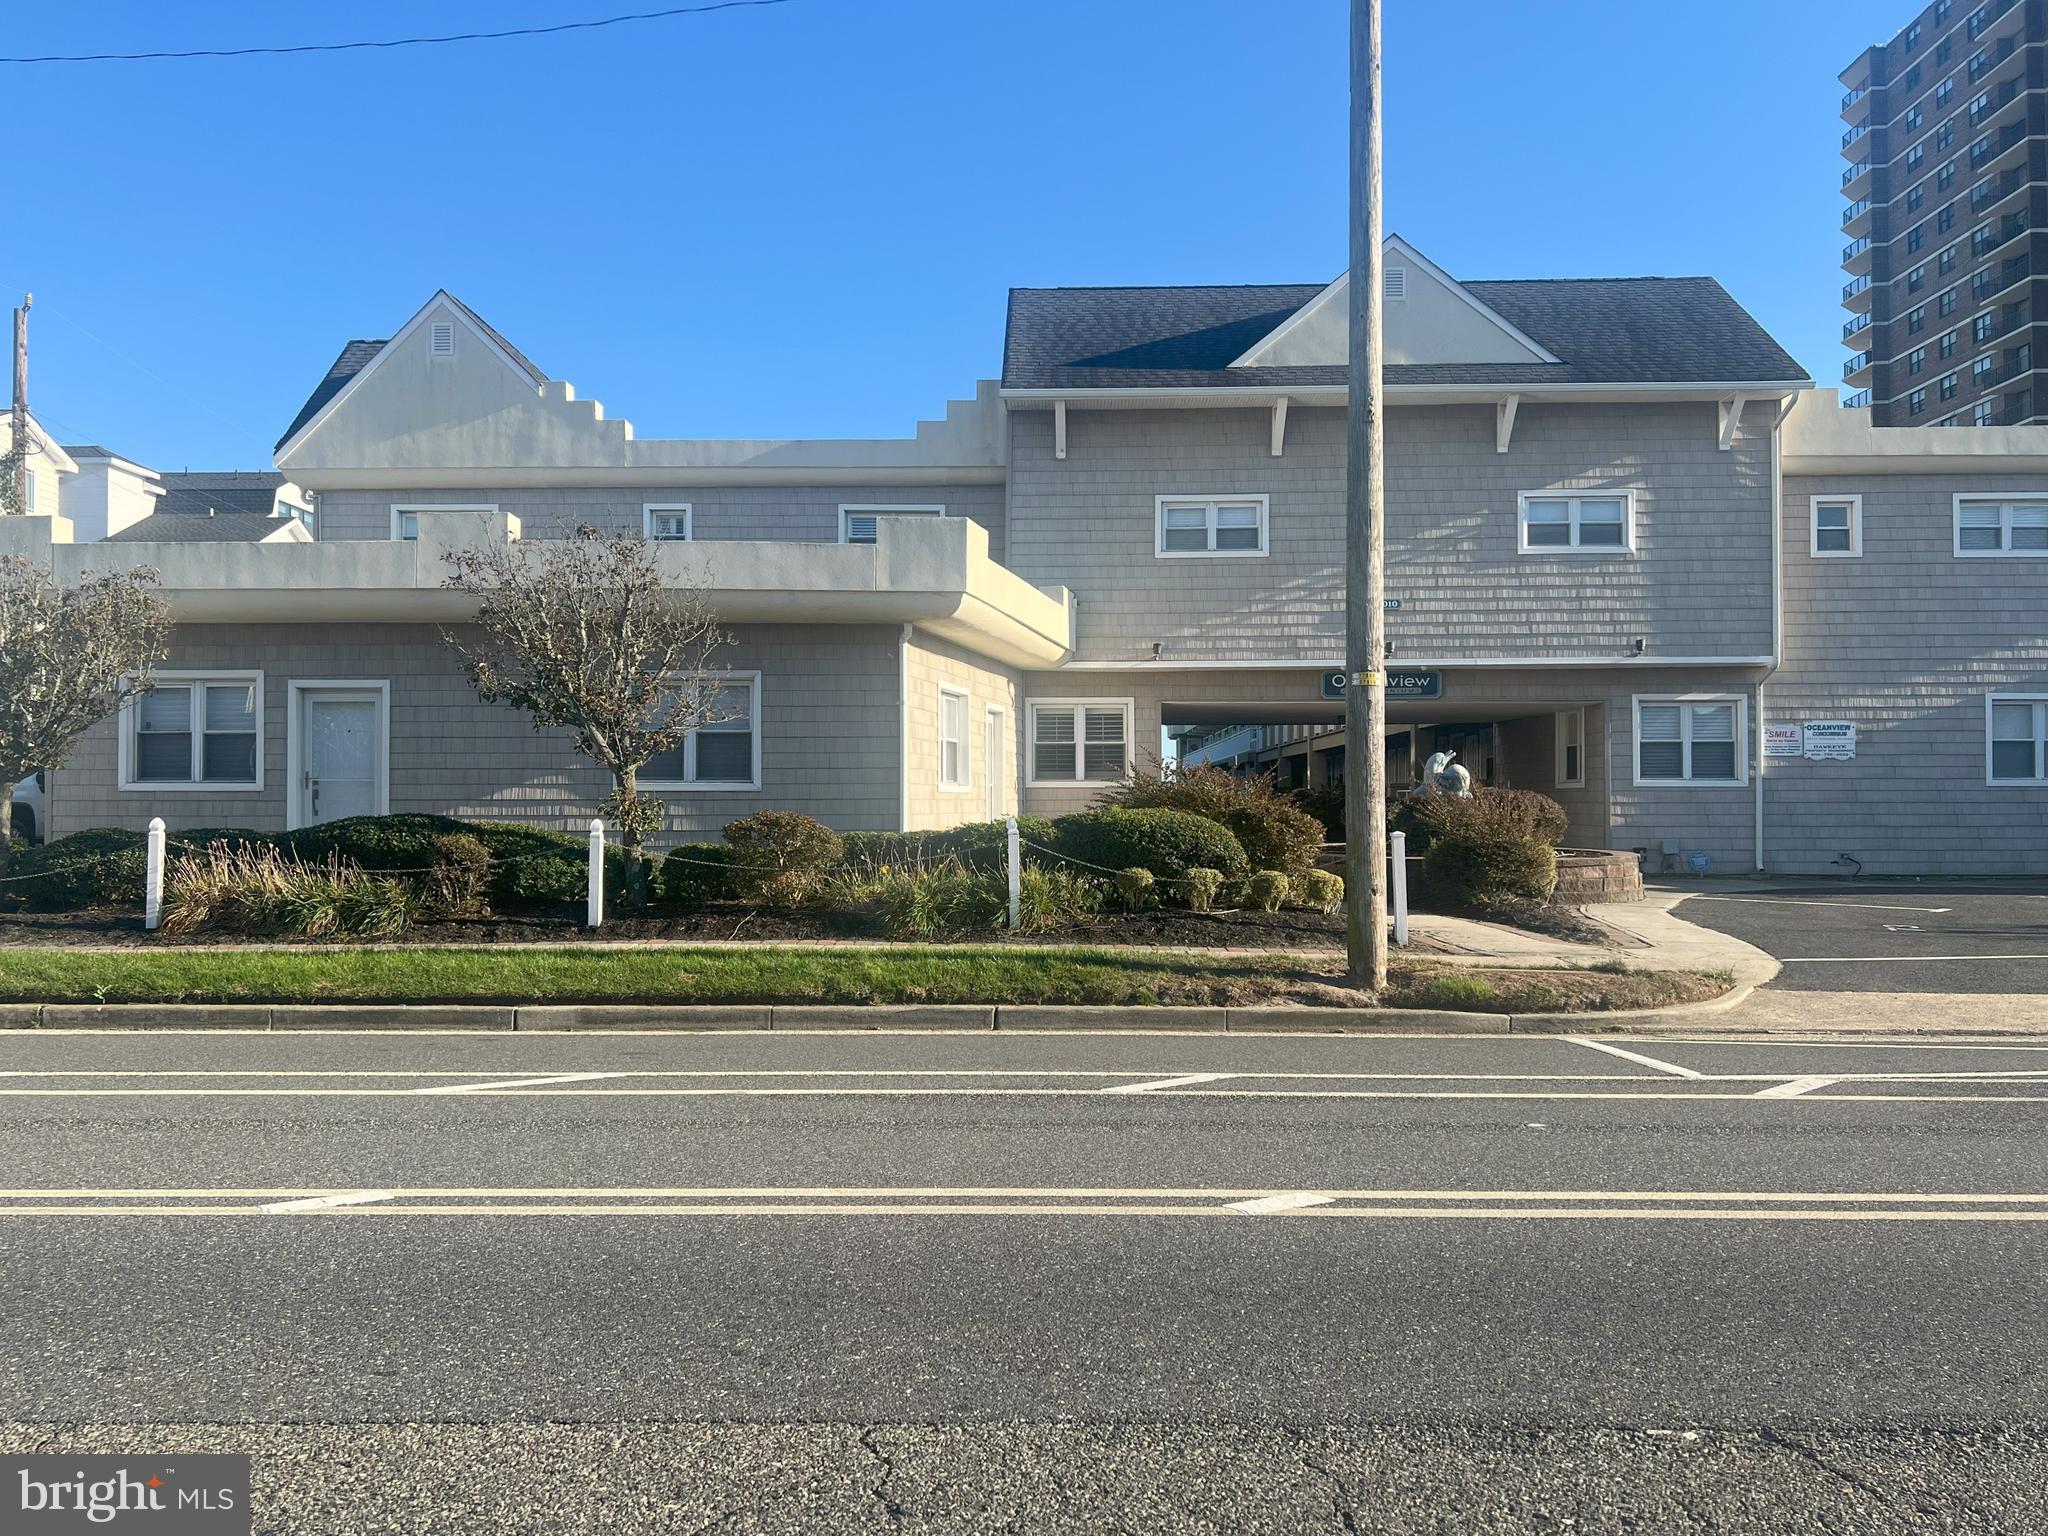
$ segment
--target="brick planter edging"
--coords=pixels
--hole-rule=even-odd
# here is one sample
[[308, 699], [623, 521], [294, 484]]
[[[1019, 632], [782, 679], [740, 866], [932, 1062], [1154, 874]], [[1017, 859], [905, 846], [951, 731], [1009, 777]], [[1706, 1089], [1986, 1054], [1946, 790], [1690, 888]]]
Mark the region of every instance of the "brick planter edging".
[[1574, 906], [1605, 903], [1640, 902], [1644, 897], [1640, 860], [1630, 851], [1559, 849], [1557, 853], [1557, 886], [1552, 898], [1555, 904]]

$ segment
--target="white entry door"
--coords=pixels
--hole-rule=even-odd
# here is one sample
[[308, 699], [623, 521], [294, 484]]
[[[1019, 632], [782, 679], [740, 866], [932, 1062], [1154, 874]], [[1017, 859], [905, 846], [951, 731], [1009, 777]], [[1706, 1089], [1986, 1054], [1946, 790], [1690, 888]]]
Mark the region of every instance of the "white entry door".
[[985, 746], [984, 757], [987, 781], [987, 816], [991, 821], [1005, 816], [1005, 746], [1004, 713], [991, 708], [985, 714]]
[[300, 796], [298, 822], [302, 825], [382, 813], [386, 780], [386, 744], [383, 738], [382, 693], [361, 689], [307, 689], [300, 693], [301, 770], [295, 792]]

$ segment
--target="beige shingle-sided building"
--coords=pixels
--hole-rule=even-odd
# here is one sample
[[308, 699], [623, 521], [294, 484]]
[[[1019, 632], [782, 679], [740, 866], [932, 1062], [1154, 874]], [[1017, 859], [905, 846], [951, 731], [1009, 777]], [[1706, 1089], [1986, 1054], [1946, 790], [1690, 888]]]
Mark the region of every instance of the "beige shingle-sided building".
[[[97, 731], [50, 785], [51, 831], [109, 824], [280, 826], [385, 809], [582, 825], [606, 788], [568, 745], [471, 696], [439, 635], [465, 611], [441, 585], [446, 550], [478, 540], [554, 538], [584, 522], [641, 533], [671, 570], [703, 579], [737, 640], [730, 679], [739, 714], [650, 775], [669, 809], [665, 841], [702, 837], [757, 807], [802, 809], [840, 828], [923, 828], [1081, 807], [1179, 730], [1295, 727], [1328, 771], [1343, 654], [1345, 283], [1327, 286], [1017, 290], [1011, 296], [1003, 376], [902, 440], [717, 442], [647, 439], [537, 368], [458, 300], [440, 293], [387, 341], [349, 343], [277, 447], [277, 470], [316, 499], [313, 543], [120, 545], [119, 558], [158, 565], [181, 624], [159, 691]], [[1885, 431], [1838, 407], [1711, 279], [1457, 282], [1397, 237], [1387, 248], [1389, 630], [1403, 758], [1449, 744], [1481, 779], [1550, 792], [1568, 808], [1574, 844], [1641, 849], [1654, 869], [2014, 873], [2048, 869], [2048, 428]], [[49, 517], [7, 520], [0, 537], [71, 574], [111, 556]]]

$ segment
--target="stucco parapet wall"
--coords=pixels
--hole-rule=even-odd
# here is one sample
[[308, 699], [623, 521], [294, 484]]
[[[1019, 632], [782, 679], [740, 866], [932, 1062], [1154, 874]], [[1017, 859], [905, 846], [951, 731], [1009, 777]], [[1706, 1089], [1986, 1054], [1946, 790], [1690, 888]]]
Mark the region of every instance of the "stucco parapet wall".
[[[907, 623], [996, 660], [1019, 667], [1056, 667], [1072, 653], [1073, 601], [1065, 588], [1042, 590], [989, 559], [987, 531], [968, 518], [883, 517], [874, 545], [783, 541], [716, 541], [652, 544], [649, 554], [680, 585], [702, 580], [723, 623]], [[90, 571], [154, 566], [177, 619], [187, 622], [332, 621], [459, 622], [473, 613], [474, 601], [445, 588], [447, 552], [517, 538], [517, 520], [506, 513], [419, 512], [417, 540], [290, 544], [68, 543], [50, 518], [0, 518], [0, 554], [23, 553], [68, 584]]]
[[1842, 409], [1836, 389], [1801, 390], [1781, 429], [1781, 471], [1788, 476], [1842, 473], [1931, 474], [2048, 474], [2048, 426], [1978, 426], [1873, 427], [1868, 409]]

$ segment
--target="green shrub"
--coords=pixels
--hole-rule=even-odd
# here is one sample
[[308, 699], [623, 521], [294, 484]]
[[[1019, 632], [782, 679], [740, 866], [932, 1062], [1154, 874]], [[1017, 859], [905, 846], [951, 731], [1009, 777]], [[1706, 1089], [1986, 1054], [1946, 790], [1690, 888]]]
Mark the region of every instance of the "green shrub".
[[419, 882], [422, 908], [426, 914], [438, 917], [468, 917], [488, 915], [487, 898], [490, 882], [490, 852], [481, 839], [470, 833], [443, 834], [431, 840], [432, 860], [427, 873]]
[[1345, 883], [1342, 877], [1328, 870], [1314, 869], [1294, 880], [1292, 894], [1294, 902], [1329, 915], [1337, 912], [1343, 905], [1346, 895]]
[[1118, 871], [1112, 879], [1121, 904], [1128, 911], [1135, 912], [1148, 909], [1155, 904], [1155, 878], [1150, 870], [1142, 867], [1133, 867]]
[[1200, 913], [1213, 910], [1218, 894], [1225, 883], [1221, 872], [1214, 869], [1195, 867], [1186, 871], [1181, 888], [1189, 908]]
[[1545, 902], [1555, 890], [1557, 875], [1555, 849], [1527, 835], [1487, 834], [1460, 831], [1454, 834], [1440, 834], [1432, 843], [1422, 865], [1432, 903], [1455, 907], [1487, 908], [1520, 902]]
[[[588, 837], [514, 823], [472, 822], [426, 813], [340, 819], [276, 835], [275, 844], [304, 863], [320, 863], [335, 854], [369, 872], [391, 871], [424, 872], [434, 866], [436, 838], [469, 835], [484, 845], [491, 859], [488, 896], [493, 905], [519, 907], [585, 900], [588, 886]], [[609, 847], [605, 859], [607, 891], [615, 895], [624, 889], [626, 868], [622, 849]]]
[[91, 829], [33, 847], [14, 844], [6, 885], [0, 885], [0, 898], [33, 911], [69, 911], [108, 906], [140, 908], [143, 898], [146, 835], [117, 829]]
[[1248, 881], [1247, 893], [1250, 904], [1265, 912], [1277, 912], [1289, 893], [1293, 881], [1284, 871], [1262, 870], [1252, 875]]
[[654, 900], [685, 905], [695, 905], [739, 899], [748, 888], [750, 877], [732, 867], [737, 861], [734, 850], [724, 843], [688, 843], [672, 849], [658, 864], [653, 884]]
[[1002, 927], [1007, 917], [1007, 879], [1001, 875], [970, 872], [955, 863], [926, 871], [893, 871], [877, 880], [872, 888], [875, 909], [886, 933], [897, 938], [933, 938], [987, 933]]
[[764, 810], [729, 822], [724, 829], [727, 843], [733, 851], [733, 865], [746, 893], [773, 904], [791, 905], [801, 901], [827, 870], [843, 861], [844, 849], [840, 836], [815, 818], [793, 811]]
[[1180, 880], [1191, 867], [1216, 869], [1227, 878], [1244, 874], [1250, 866], [1242, 847], [1227, 829], [1206, 817], [1175, 810], [1108, 807], [1057, 818], [1053, 846], [1059, 855], [1100, 872], [1144, 867], [1162, 882]]
[[[931, 869], [950, 860], [973, 872], [1002, 871], [1007, 867], [1006, 824], [999, 820], [967, 824], [938, 831], [898, 832], [855, 832], [842, 835], [845, 863], [870, 875], [886, 869]], [[1050, 847], [1055, 835], [1054, 824], [1045, 817], [1019, 816], [1020, 837], [1024, 843]], [[1022, 851], [1026, 864], [1033, 857], [1028, 847]]]
[[1477, 787], [1469, 797], [1435, 795], [1404, 803], [1410, 812], [1410, 824], [1430, 833], [1428, 841], [1455, 834], [1482, 839], [1521, 838], [1555, 847], [1567, 828], [1568, 816], [1562, 806], [1548, 797], [1535, 792]]
[[1103, 886], [1098, 881], [1078, 875], [1063, 867], [1027, 866], [1020, 872], [1018, 932], [1033, 933], [1068, 927], [1098, 913], [1104, 900]]
[[1166, 809], [1205, 817], [1230, 829], [1252, 868], [1278, 868], [1293, 875], [1311, 868], [1325, 838], [1322, 824], [1276, 787], [1272, 776], [1238, 776], [1212, 764], [1184, 770], [1165, 765], [1152, 772], [1137, 772], [1104, 795], [1106, 804], [1132, 809]]
[[1315, 788], [1300, 788], [1291, 792], [1294, 803], [1316, 819], [1324, 829], [1326, 841], [1345, 842], [1347, 835], [1345, 820], [1345, 793], [1341, 786], [1326, 786]]

